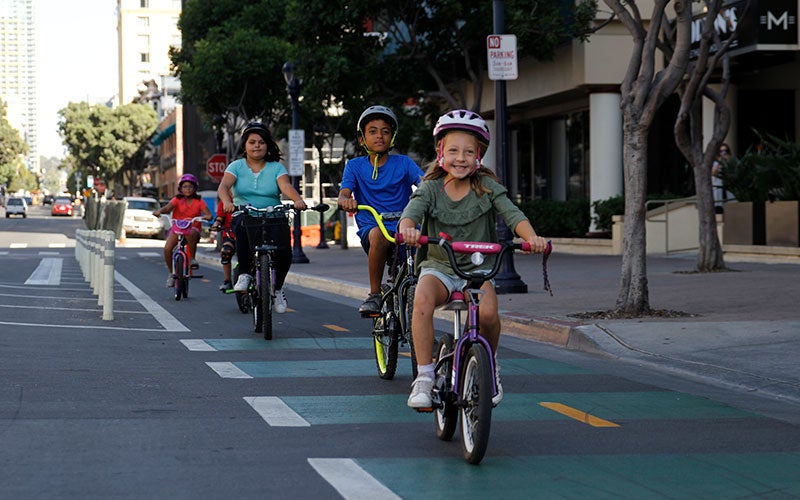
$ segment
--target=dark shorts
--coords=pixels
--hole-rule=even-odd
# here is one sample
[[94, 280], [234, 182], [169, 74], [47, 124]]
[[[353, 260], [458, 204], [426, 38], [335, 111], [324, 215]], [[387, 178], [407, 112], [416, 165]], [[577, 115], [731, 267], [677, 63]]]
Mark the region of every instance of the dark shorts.
[[[361, 245], [365, 252], [365, 253], [369, 254], [370, 245], [369, 238], [370, 231], [366, 231], [360, 239]], [[397, 247], [394, 243], [390, 243], [387, 252], [387, 266], [391, 264], [396, 252]], [[405, 246], [401, 245], [399, 248], [399, 254], [398, 258], [401, 260], [405, 258]]]

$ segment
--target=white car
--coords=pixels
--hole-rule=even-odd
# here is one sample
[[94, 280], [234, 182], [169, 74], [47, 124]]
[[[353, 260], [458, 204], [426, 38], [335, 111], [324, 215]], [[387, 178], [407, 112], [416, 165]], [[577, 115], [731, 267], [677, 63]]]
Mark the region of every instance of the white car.
[[7, 219], [12, 215], [20, 215], [24, 218], [28, 217], [27, 216], [27, 205], [26, 201], [22, 198], [13, 197], [6, 200], [6, 211], [5, 215]]
[[160, 218], [153, 215], [152, 212], [160, 208], [159, 202], [155, 198], [139, 197], [125, 197], [124, 200], [127, 203], [124, 215], [123, 227], [127, 236], [133, 236], [137, 235], [158, 238], [163, 238], [165, 228], [164, 221]]

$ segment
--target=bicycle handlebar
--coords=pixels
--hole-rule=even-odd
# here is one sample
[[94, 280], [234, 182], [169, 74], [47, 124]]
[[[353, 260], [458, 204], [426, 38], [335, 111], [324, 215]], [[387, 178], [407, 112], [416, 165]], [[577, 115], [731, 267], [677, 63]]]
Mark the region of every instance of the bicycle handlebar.
[[[296, 210], [293, 203], [282, 203], [280, 204], [263, 208], [257, 208], [250, 205], [244, 205], [236, 206], [231, 216], [236, 216], [245, 213], [260, 215], [263, 214], [271, 214], [280, 215], [292, 210]], [[312, 207], [308, 207], [304, 210], [311, 210], [321, 212], [326, 212], [329, 208], [329, 204], [321, 203]]]
[[[514, 250], [531, 251], [530, 242], [514, 243], [471, 242], [467, 241], [453, 242], [446, 238], [432, 238], [424, 235], [419, 237], [418, 244], [423, 245], [437, 245], [444, 249], [447, 254], [452, 268], [456, 275], [465, 280], [481, 279], [485, 281], [495, 277], [499, 271], [505, 254]], [[492, 254], [498, 256], [490, 271], [482, 270], [467, 272], [460, 268], [456, 259], [455, 253], [466, 254]], [[543, 258], [542, 262], [543, 266], [544, 288], [552, 297], [552, 290], [550, 286], [546, 265], [547, 260], [552, 251], [552, 242], [548, 240], [546, 249], [542, 252]], [[396, 237], [398, 244], [403, 244], [403, 235], [398, 233]]]
[[388, 231], [383, 222], [383, 220], [399, 220], [401, 216], [402, 212], [390, 212], [378, 213], [372, 206], [366, 205], [357, 205], [357, 210], [364, 210], [372, 214], [378, 225], [378, 227], [385, 238], [392, 243], [396, 243], [396, 239]]

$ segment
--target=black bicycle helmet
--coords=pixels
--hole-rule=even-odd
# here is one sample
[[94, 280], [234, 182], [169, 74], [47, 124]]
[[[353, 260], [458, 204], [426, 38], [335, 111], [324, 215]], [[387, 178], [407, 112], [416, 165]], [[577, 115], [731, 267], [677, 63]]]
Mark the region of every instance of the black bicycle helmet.
[[267, 127], [263, 123], [259, 122], [251, 122], [246, 125], [242, 130], [241, 134], [241, 138], [242, 142], [246, 141], [247, 136], [248, 136], [252, 133], [257, 133], [268, 143], [272, 141], [272, 137], [271, 133]]

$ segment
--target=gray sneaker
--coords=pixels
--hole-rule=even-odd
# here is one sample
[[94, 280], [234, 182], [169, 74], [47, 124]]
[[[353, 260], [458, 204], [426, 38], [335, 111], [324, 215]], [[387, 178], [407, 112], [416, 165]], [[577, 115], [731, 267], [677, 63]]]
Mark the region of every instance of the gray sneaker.
[[419, 374], [412, 384], [412, 390], [407, 402], [409, 407], [417, 409], [428, 409], [432, 407], [432, 400], [433, 380], [429, 375], [423, 374]]
[[280, 290], [276, 290], [275, 295], [274, 303], [273, 304], [273, 308], [276, 313], [281, 314], [285, 313], [288, 305], [285, 295], [282, 289]]
[[241, 292], [246, 292], [253, 277], [248, 274], [241, 274], [238, 279], [234, 286], [234, 290]]
[[361, 315], [369, 316], [370, 315], [376, 315], [380, 313], [380, 309], [381, 293], [370, 293], [365, 301], [359, 306], [358, 310]]
[[170, 273], [166, 281], [166, 287], [169, 288], [173, 288], [175, 284], [175, 277], [174, 275]]

